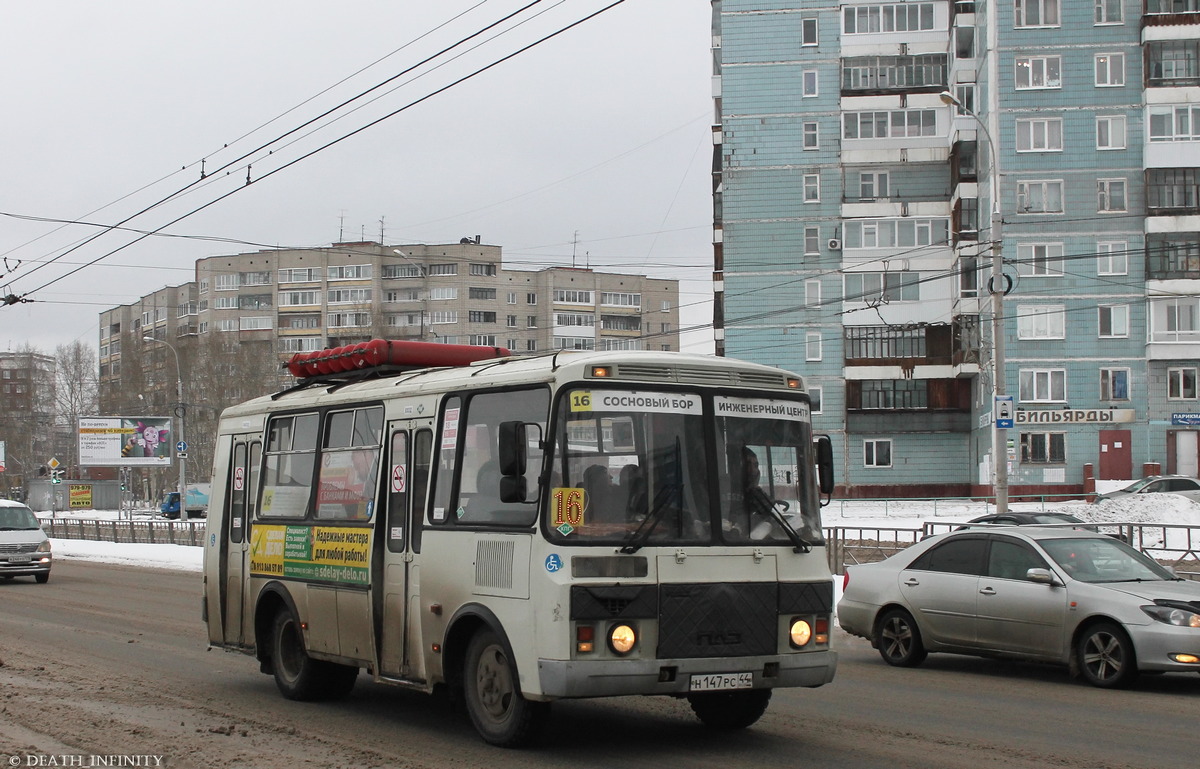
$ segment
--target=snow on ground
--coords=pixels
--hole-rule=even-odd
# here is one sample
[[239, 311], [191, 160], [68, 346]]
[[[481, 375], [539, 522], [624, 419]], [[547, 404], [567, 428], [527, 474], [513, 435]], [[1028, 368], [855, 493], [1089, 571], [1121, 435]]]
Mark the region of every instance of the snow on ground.
[[[835, 500], [822, 511], [823, 524], [827, 527], [898, 528], [920, 528], [924, 521], [962, 522], [994, 512], [994, 506], [965, 500], [944, 499], [940, 500]], [[1152, 494], [1094, 504], [1078, 501], [1016, 502], [1009, 506], [1014, 511], [1068, 512], [1086, 521], [1104, 522], [1159, 523], [1169, 525], [1200, 525], [1200, 505], [1178, 495]], [[52, 539], [54, 557], [200, 571], [203, 551], [200, 547], [162, 544], [133, 544], [61, 539]], [[73, 518], [111, 520], [129, 518], [130, 512], [85, 510], [56, 513], [57, 518]], [[134, 511], [133, 520], [148, 520], [155, 517], [151, 511]]]

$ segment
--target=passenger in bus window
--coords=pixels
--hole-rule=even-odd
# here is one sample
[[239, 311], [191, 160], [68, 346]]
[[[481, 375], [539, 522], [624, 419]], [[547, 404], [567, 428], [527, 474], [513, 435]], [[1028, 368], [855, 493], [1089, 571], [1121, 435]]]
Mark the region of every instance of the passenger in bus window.
[[585, 523], [612, 523], [625, 521], [623, 515], [618, 518], [615, 514], [615, 494], [608, 471], [605, 467], [595, 464], [586, 468], [583, 478], [584, 482], [586, 511]]
[[645, 515], [647, 503], [645, 478], [640, 467], [635, 464], [627, 464], [620, 471], [619, 479], [621, 495], [624, 499], [624, 506], [625, 518], [627, 522], [637, 520], [638, 516]]

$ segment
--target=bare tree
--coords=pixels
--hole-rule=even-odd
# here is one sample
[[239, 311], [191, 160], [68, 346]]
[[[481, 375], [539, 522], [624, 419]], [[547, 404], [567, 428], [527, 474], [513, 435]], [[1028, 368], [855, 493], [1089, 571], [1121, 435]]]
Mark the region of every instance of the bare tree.
[[[77, 340], [71, 343], [58, 346], [55, 351], [57, 385], [56, 392], [56, 424], [60, 430], [72, 435], [77, 431], [79, 417], [96, 414], [98, 407], [98, 385], [96, 352], [93, 348]], [[78, 440], [70, 440], [67, 464], [73, 467], [78, 465]]]

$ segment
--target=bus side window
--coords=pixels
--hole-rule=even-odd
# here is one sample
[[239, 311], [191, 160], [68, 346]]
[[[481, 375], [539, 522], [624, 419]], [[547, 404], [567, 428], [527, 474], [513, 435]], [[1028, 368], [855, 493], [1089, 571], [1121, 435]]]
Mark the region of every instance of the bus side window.
[[435, 470], [434, 491], [429, 521], [435, 524], [446, 523], [452, 512], [449, 508], [454, 477], [455, 464], [460, 438], [459, 434], [462, 399], [456, 396], [447, 399], [442, 413], [441, 434], [438, 450], [438, 460]]
[[245, 443], [239, 442], [234, 444], [232, 461], [230, 471], [230, 477], [227, 481], [230, 495], [228, 510], [228, 528], [230, 543], [241, 543], [244, 537], [245, 505], [246, 496], [245, 485], [246, 459], [247, 447]]
[[246, 471], [247, 482], [246, 489], [246, 515], [244, 520], [248, 522], [253, 520], [255, 516], [258, 497], [262, 445], [260, 441], [255, 441], [249, 444], [248, 464]]
[[392, 436], [390, 455], [390, 465], [388, 505], [386, 538], [388, 550], [396, 553], [404, 551], [406, 518], [408, 510], [409, 480], [408, 433], [403, 431], [397, 431]]
[[412, 513], [410, 529], [411, 547], [413, 552], [420, 552], [422, 528], [424, 524], [430, 476], [432, 471], [433, 435], [432, 430], [424, 429], [417, 432], [414, 437], [411, 467], [410, 493]]

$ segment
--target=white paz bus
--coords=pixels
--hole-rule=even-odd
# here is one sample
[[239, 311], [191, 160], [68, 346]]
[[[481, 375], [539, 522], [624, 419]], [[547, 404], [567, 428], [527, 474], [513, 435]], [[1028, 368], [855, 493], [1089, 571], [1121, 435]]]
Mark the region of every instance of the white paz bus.
[[719, 357], [653, 352], [565, 352], [512, 358], [501, 348], [379, 341], [296, 356], [288, 367], [302, 378], [294, 388], [226, 409], [220, 420], [204, 559], [204, 615], [211, 645], [254, 655], [288, 699], [313, 700], [345, 696], [362, 670], [377, 680], [426, 691], [448, 686], [461, 700], [484, 740], [503, 747], [528, 743], [548, 718], [549, 703], [557, 699], [642, 694], [685, 696], [701, 721], [714, 728], [745, 728], [762, 716], [774, 687], [818, 687], [833, 680], [837, 655], [830, 647], [832, 588], [818, 511], [833, 485], [830, 440], [811, 433], [809, 396], [800, 377], [778, 369]]

